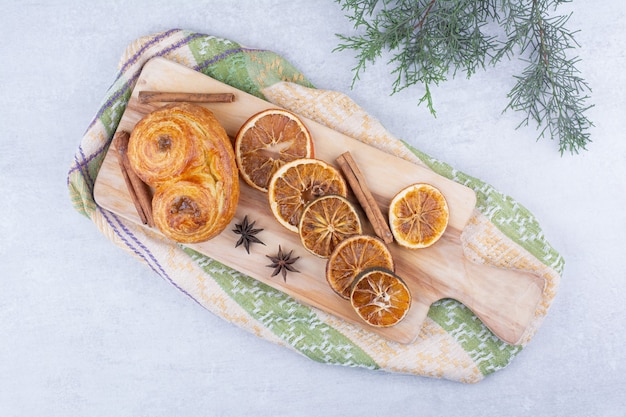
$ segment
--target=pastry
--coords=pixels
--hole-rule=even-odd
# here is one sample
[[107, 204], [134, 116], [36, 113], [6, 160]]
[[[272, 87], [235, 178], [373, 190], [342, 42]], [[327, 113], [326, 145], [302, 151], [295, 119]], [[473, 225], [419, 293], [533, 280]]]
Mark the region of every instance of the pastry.
[[239, 198], [238, 170], [232, 145], [224, 129], [210, 110], [197, 104], [179, 103], [163, 107], [148, 114], [136, 124], [129, 139], [128, 156], [131, 167], [140, 178], [154, 189], [152, 208], [155, 225], [166, 236], [180, 243], [193, 243], [209, 240], [224, 230], [234, 216]]

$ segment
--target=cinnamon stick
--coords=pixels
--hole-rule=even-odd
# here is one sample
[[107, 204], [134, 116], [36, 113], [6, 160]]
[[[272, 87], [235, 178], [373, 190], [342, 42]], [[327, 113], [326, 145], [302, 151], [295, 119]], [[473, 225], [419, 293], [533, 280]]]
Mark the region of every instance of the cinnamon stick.
[[132, 169], [127, 154], [128, 144], [130, 135], [127, 131], [120, 131], [115, 134], [113, 141], [118, 153], [118, 158], [120, 167], [131, 198], [136, 209], [143, 224], [153, 227], [154, 223], [152, 212], [152, 199], [150, 187], [139, 178]]
[[231, 93], [197, 93], [175, 92], [143, 91], [140, 91], [138, 95], [138, 99], [141, 104], [145, 104], [155, 102], [185, 102], [208, 103], [229, 103], [235, 101], [235, 95]]
[[371, 192], [367, 186], [365, 179], [353, 158], [349, 152], [345, 152], [336, 159], [350, 186], [366, 215], [373, 227], [376, 235], [388, 244], [393, 242], [393, 237], [387, 221], [375, 200]]

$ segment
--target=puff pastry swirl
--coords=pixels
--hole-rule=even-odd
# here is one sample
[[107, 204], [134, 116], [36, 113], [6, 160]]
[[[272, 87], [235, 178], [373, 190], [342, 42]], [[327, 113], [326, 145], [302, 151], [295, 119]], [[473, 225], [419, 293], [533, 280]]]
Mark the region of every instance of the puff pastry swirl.
[[239, 198], [238, 170], [232, 145], [224, 129], [210, 110], [196, 104], [180, 103], [166, 106], [152, 112], [139, 121], [133, 130], [129, 139], [128, 156], [131, 167], [140, 178], [154, 189], [152, 208], [155, 225], [166, 236], [180, 243], [192, 243], [206, 241], [223, 231], [234, 216]]

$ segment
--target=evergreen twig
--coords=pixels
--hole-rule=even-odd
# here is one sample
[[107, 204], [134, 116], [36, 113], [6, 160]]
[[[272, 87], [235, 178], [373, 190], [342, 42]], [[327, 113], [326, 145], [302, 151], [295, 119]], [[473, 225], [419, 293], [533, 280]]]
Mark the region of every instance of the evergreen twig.
[[[424, 92], [418, 104], [425, 103], [431, 114], [436, 115], [431, 88], [462, 72], [469, 78], [478, 70], [490, 65], [494, 66], [504, 58], [511, 58], [517, 54], [526, 62], [526, 67], [521, 74], [515, 76], [515, 84], [507, 96], [510, 101], [504, 111], [511, 109], [525, 114], [517, 128], [535, 123], [539, 132], [538, 139], [545, 136], [559, 140], [559, 152], [579, 153], [591, 142], [589, 129], [594, 125], [585, 113], [593, 106], [587, 104], [591, 90], [576, 68], [580, 58], [569, 58], [568, 53], [579, 46], [572, 33], [565, 26], [571, 16], [551, 16], [548, 11], [569, 0], [337, 0], [360, 34], [350, 36], [338, 34], [340, 42], [335, 51], [354, 50], [358, 64], [354, 67], [353, 87], [367, 66], [382, 57], [383, 51], [389, 51], [392, 55], [388, 62], [392, 67], [391, 73], [396, 77], [392, 86], [392, 94], [416, 84], [423, 84]], [[491, 34], [495, 22], [503, 33]]]

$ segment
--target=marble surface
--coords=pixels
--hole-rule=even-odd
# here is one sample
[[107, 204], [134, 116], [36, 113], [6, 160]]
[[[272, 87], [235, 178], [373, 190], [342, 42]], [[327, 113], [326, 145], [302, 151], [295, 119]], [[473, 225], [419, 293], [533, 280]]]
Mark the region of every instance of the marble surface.
[[[2, 140], [0, 144], [0, 258], [0, 415], [5, 416], [260, 416], [381, 415], [466, 416], [622, 416], [626, 407], [625, 280], [626, 176], [624, 128], [626, 72], [625, 3], [620, 0], [570, 3], [559, 7], [559, 13], [574, 12], [568, 27], [578, 30], [580, 71], [593, 88], [591, 116], [595, 123], [589, 150], [576, 156], [560, 156], [553, 140], [535, 141], [535, 128], [515, 129], [521, 115], [503, 112], [514, 73], [522, 68], [516, 60], [477, 74], [469, 80], [459, 77], [434, 89], [437, 119], [416, 104], [421, 91], [417, 86], [390, 97], [392, 77], [383, 61], [370, 66], [352, 90], [352, 69], [356, 63], [352, 53], [332, 52], [338, 42], [336, 34], [353, 30], [334, 1], [134, 1], [81, 2], [60, 0], [45, 2], [3, 2], [0, 18], [0, 58]], [[535, 338], [511, 365], [475, 385], [319, 364], [245, 332], [207, 312], [106, 240], [88, 220], [72, 209], [66, 188], [66, 173], [82, 135], [116, 74], [118, 61], [126, 45], [137, 37], [176, 27], [217, 35], [254, 47], [274, 49], [303, 71], [317, 87], [345, 92], [382, 122], [397, 137], [514, 197], [536, 215], [551, 243], [563, 254], [567, 267], [550, 313]]]

